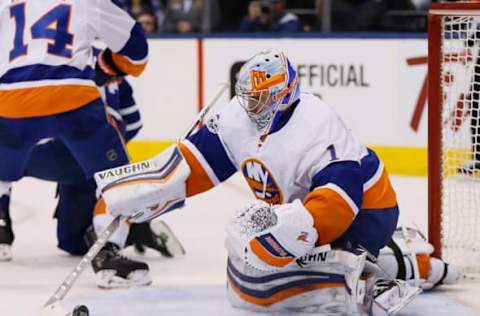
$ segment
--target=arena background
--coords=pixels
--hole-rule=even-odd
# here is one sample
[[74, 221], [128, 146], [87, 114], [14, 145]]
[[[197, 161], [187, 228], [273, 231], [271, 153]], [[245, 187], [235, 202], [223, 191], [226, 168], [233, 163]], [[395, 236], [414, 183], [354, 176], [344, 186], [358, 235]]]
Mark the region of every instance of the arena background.
[[[143, 77], [131, 80], [135, 89], [135, 96], [143, 115], [144, 127], [137, 138], [128, 146], [134, 160], [148, 158], [176, 139], [187, 127], [198, 110], [211, 96], [220, 82], [234, 80], [241, 63], [256, 52], [270, 48], [283, 50], [297, 64], [303, 90], [317, 94], [334, 107], [346, 123], [363, 142], [378, 151], [391, 173], [401, 175], [414, 175], [423, 176], [427, 174], [427, 113], [426, 108], [427, 40], [424, 34], [382, 34], [354, 33], [326, 36], [304, 33], [293, 38], [272, 36], [244, 37], [237, 35], [224, 36], [180, 37], [165, 36], [150, 38], [150, 63]], [[459, 80], [465, 76], [453, 73], [454, 80]], [[226, 103], [230, 95], [225, 94], [220, 103]]]

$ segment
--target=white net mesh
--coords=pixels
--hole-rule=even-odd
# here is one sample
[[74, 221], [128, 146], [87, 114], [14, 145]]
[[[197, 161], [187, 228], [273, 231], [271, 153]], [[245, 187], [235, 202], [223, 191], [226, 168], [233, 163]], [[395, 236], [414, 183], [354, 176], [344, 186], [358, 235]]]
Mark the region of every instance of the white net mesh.
[[480, 58], [478, 58], [480, 39], [480, 17], [463, 17], [448, 16], [443, 18], [442, 25], [443, 34], [442, 47], [442, 74], [441, 84], [443, 97], [442, 120], [442, 166], [441, 183], [442, 197], [441, 234], [444, 260], [462, 266], [468, 270], [478, 270], [480, 266], [480, 134], [479, 113], [480, 91]]

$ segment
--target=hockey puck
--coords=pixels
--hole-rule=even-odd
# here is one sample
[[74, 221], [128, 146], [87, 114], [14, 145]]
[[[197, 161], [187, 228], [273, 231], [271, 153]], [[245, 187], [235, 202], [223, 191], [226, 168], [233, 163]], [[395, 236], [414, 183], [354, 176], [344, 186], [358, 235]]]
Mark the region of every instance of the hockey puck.
[[82, 305], [78, 305], [74, 307], [72, 314], [72, 316], [89, 316], [89, 311], [87, 307], [88, 306]]

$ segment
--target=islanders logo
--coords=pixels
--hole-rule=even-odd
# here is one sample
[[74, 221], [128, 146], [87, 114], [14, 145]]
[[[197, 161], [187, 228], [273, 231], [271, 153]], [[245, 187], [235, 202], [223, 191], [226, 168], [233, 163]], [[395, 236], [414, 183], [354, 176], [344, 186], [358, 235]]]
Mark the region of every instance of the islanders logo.
[[278, 185], [273, 176], [267, 167], [260, 161], [256, 159], [248, 159], [243, 162], [241, 168], [243, 175], [247, 181], [248, 184], [256, 197], [257, 198], [266, 202], [270, 204], [283, 204], [283, 195]]

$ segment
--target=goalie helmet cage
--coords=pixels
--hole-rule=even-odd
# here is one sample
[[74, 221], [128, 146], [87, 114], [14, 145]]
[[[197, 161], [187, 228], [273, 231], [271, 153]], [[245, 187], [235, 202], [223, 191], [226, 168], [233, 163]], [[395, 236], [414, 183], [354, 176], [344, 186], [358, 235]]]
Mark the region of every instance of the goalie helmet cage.
[[[476, 152], [480, 145], [480, 122], [480, 115], [478, 111], [480, 100], [480, 65], [476, 66], [480, 40], [480, 11], [480, 2], [433, 3], [429, 11], [428, 54], [428, 174], [429, 241], [435, 246], [435, 256], [440, 256], [448, 262], [458, 265], [468, 272], [480, 272], [480, 169], [475, 170], [474, 159], [480, 159], [480, 152]], [[479, 145], [475, 146], [475, 137], [478, 137]]]

